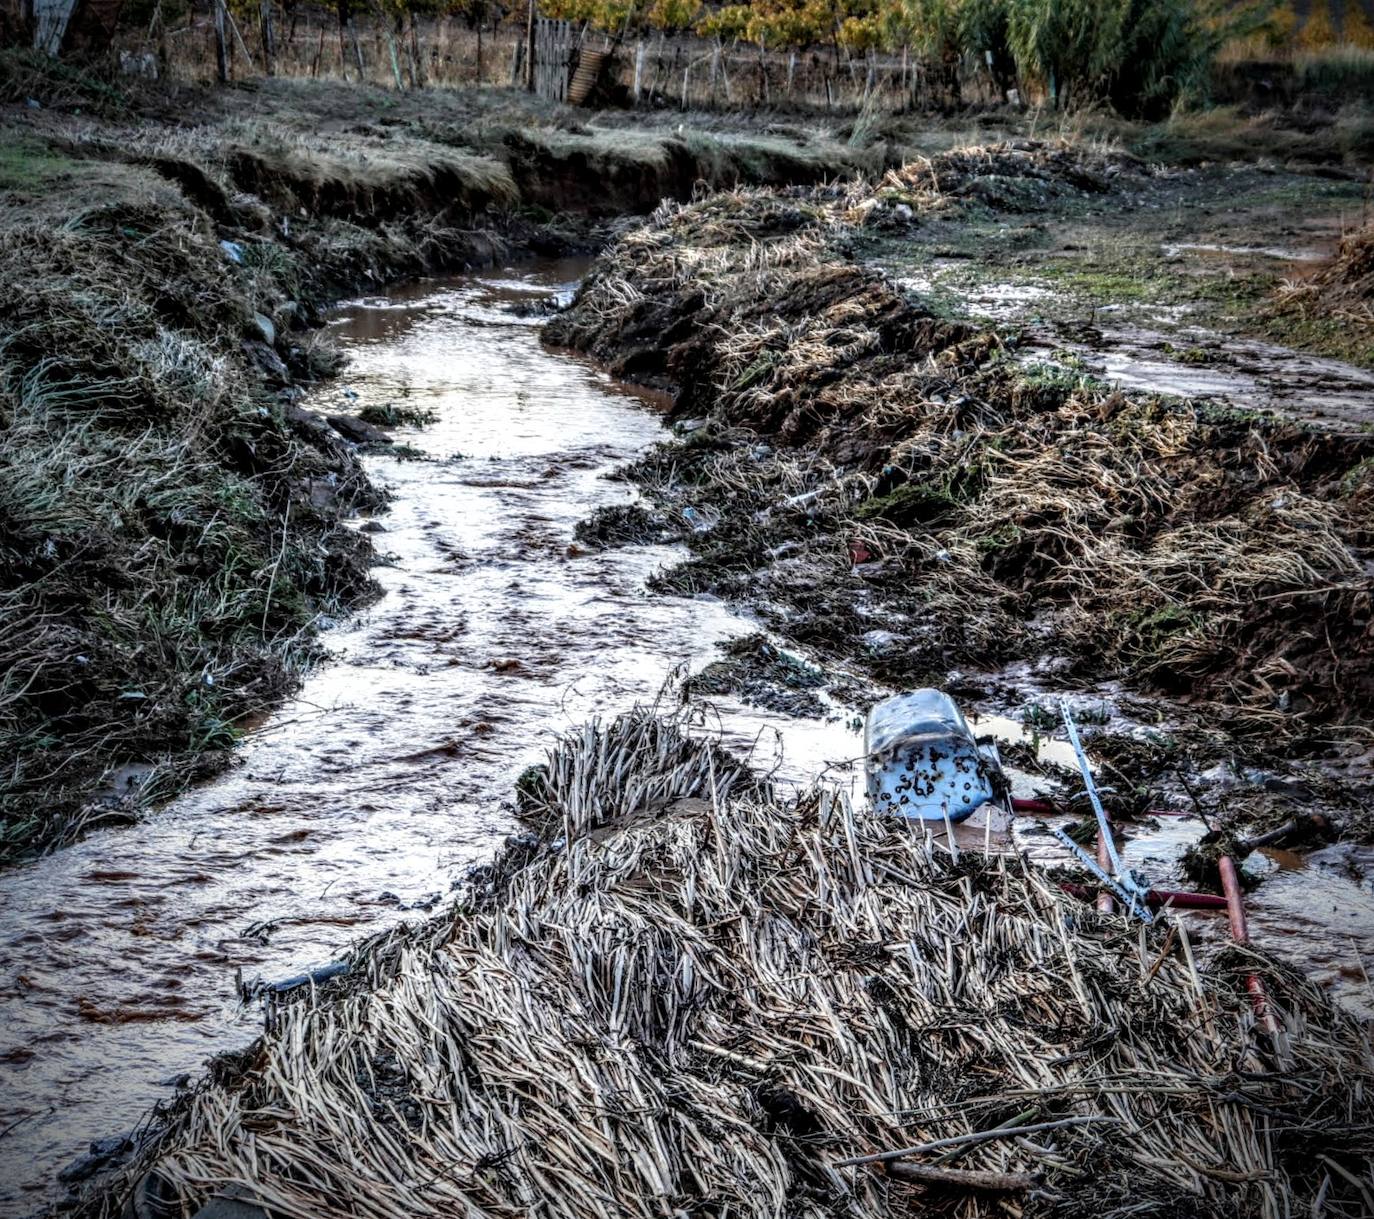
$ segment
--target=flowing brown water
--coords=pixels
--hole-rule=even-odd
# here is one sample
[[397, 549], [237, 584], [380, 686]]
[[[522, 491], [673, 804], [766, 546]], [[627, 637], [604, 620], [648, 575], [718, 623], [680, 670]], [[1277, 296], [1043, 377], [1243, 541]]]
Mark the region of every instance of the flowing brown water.
[[[515, 778], [564, 728], [653, 699], [677, 666], [706, 664], [718, 641], [756, 628], [717, 601], [648, 595], [645, 578], [680, 554], [672, 547], [631, 547], [584, 554], [572, 541], [576, 521], [633, 493], [603, 476], [661, 436], [658, 408], [580, 364], [541, 348], [535, 326], [510, 311], [567, 285], [582, 267], [568, 264], [419, 285], [341, 309], [333, 330], [353, 365], [311, 405], [330, 412], [384, 402], [436, 411], [434, 426], [397, 436], [434, 460], [367, 459], [372, 472], [395, 496], [376, 543], [392, 560], [376, 573], [387, 594], [370, 610], [327, 632], [335, 658], [310, 676], [299, 696], [250, 735], [233, 770], [128, 828], [99, 832], [68, 849], [7, 873], [0, 889], [0, 1215], [26, 1215], [60, 1191], [53, 1176], [97, 1138], [127, 1130], [211, 1054], [247, 1044], [259, 1024], [256, 1010], [239, 1008], [235, 974], [279, 980], [337, 957], [352, 939], [426, 912], [516, 827], [508, 801]], [[1267, 857], [1272, 875], [1250, 899], [1256, 938], [1278, 946], [1360, 1008], [1374, 1008], [1361, 963], [1374, 956], [1374, 889], [1366, 853], [1329, 848], [1330, 857]], [[799, 721], [716, 699], [713, 729], [786, 782], [806, 783], [821, 775], [852, 786], [859, 736], [844, 725]], [[1134, 836], [1126, 851], [1157, 885], [1177, 882], [1176, 856], [1204, 827], [1182, 819]], [[957, 830], [964, 849], [1009, 842], [1008, 826], [975, 818]], [[1039, 859], [1063, 862], [1053, 842], [1019, 821], [1014, 841]], [[1014, 740], [1019, 724], [992, 718], [974, 728]]]
[[[431, 462], [368, 458], [369, 469], [395, 496], [375, 542], [392, 563], [375, 572], [387, 593], [373, 608], [327, 632], [335, 660], [314, 672], [297, 698], [250, 735], [233, 770], [128, 828], [108, 830], [5, 875], [0, 908], [0, 1214], [25, 1215], [54, 1193], [53, 1175], [97, 1138], [130, 1129], [177, 1075], [195, 1072], [209, 1054], [247, 1044], [256, 1030], [256, 1011], [238, 1009], [235, 975], [281, 979], [335, 958], [352, 939], [422, 913], [517, 827], [507, 802], [520, 769], [539, 759], [561, 729], [653, 699], [676, 666], [705, 664], [717, 641], [755, 628], [715, 600], [650, 596], [644, 580], [678, 553], [667, 546], [578, 553], [574, 524], [598, 506], [630, 498], [630, 489], [603, 476], [662, 435], [658, 408], [581, 365], [541, 348], [534, 323], [515, 317], [511, 304], [537, 301], [581, 271], [576, 264], [417, 286], [343, 308], [333, 330], [353, 361], [347, 375], [310, 404], [331, 412], [387, 402], [437, 411], [436, 424], [398, 438], [435, 457]], [[782, 748], [781, 776], [799, 779], [858, 752], [858, 737], [837, 726], [792, 722], [718, 699], [722, 732], [770, 768]]]

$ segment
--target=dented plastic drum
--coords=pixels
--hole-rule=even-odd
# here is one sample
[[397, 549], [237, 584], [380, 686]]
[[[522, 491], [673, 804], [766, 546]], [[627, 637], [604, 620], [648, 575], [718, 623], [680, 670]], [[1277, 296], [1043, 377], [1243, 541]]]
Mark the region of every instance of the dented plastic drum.
[[876, 814], [942, 822], [947, 810], [951, 822], [962, 821], [995, 797], [995, 762], [984, 756], [958, 707], [947, 695], [931, 688], [896, 695], [874, 706], [867, 716], [865, 742], [868, 798]]

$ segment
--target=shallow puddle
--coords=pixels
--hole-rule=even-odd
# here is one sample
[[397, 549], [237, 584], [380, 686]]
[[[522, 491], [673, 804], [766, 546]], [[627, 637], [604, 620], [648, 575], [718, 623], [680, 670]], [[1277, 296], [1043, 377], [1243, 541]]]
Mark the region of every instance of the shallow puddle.
[[1303, 262], [1319, 262], [1332, 256], [1330, 249], [1296, 249], [1274, 246], [1253, 246], [1192, 242], [1161, 245], [1161, 251], [1166, 258], [1173, 258], [1183, 254], [1230, 256], [1241, 255], [1255, 255], [1278, 261]]
[[1031, 333], [1019, 357], [1027, 362], [1042, 362], [1047, 352], [1068, 352], [1080, 358], [1083, 370], [1125, 389], [1189, 398], [1225, 401], [1242, 410], [1271, 413], [1340, 430], [1362, 430], [1374, 423], [1374, 373], [1337, 359], [1304, 353], [1276, 344], [1230, 336], [1182, 322], [1187, 313], [1177, 307], [1154, 309], [1155, 320], [1168, 329], [1158, 330], [1117, 320], [1120, 311], [1109, 306], [1095, 313], [1098, 335], [1088, 344], [1045, 333]]
[[[1197, 398], [1227, 399], [1240, 409], [1263, 410], [1343, 428], [1363, 428], [1374, 422], [1374, 374], [1338, 360], [1302, 353], [1275, 344], [1229, 338], [1198, 328], [1186, 327], [1167, 335], [1134, 327], [1104, 330], [1103, 346], [1094, 349], [1065, 345], [1083, 356], [1090, 370], [1125, 388]], [[1197, 363], [1176, 357], [1178, 348], [1199, 352]]]
[[[383, 402], [437, 411], [435, 425], [396, 436], [435, 460], [368, 459], [369, 469], [395, 496], [375, 541], [392, 564], [376, 570], [385, 598], [325, 636], [336, 658], [313, 673], [299, 696], [250, 735], [233, 770], [128, 828], [96, 833], [75, 846], [7, 873], [0, 901], [0, 1215], [27, 1215], [54, 1193], [54, 1174], [101, 1137], [125, 1131], [210, 1054], [246, 1044], [257, 1030], [257, 1012], [239, 1010], [235, 977], [282, 979], [337, 957], [351, 940], [431, 910], [471, 865], [489, 857], [516, 825], [507, 802], [520, 769], [539, 760], [561, 730], [653, 700], [678, 666], [704, 666], [718, 641], [757, 628], [716, 601], [648, 595], [644, 580], [677, 552], [654, 546], [584, 553], [572, 537], [578, 519], [633, 492], [603, 476], [662, 435], [657, 405], [540, 346], [535, 323], [510, 311], [568, 288], [582, 267], [573, 263], [425, 284], [345, 307], [333, 326], [353, 365], [309, 405], [331, 413]], [[840, 724], [793, 721], [716, 699], [708, 726], [784, 782], [808, 781], [823, 771], [848, 785], [860, 737]]]

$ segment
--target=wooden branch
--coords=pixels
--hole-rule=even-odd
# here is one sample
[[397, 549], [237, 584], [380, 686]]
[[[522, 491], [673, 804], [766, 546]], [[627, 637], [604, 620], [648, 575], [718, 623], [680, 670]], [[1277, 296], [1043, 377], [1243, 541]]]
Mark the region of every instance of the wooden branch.
[[882, 1163], [949, 1147], [1103, 1122], [1114, 1122], [1118, 1119], [1105, 1115], [1095, 1115], [1070, 1118], [1024, 1126], [1004, 1127], [942, 1139], [894, 1150], [848, 1158], [835, 1162], [833, 1166], [837, 1168], [872, 1163]]
[[945, 1186], [954, 1188], [995, 1192], [1012, 1192], [1028, 1190], [1039, 1184], [1042, 1178], [1039, 1173], [1002, 1173], [982, 1170], [960, 1169], [921, 1164], [894, 1162], [886, 1165], [886, 1171], [890, 1178], [909, 1183]]

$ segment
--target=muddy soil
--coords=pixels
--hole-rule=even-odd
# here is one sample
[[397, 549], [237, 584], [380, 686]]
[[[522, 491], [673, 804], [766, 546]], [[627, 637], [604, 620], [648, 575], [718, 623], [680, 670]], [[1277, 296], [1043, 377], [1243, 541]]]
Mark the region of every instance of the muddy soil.
[[[1271, 249], [1211, 250], [1286, 199], [1294, 243], [1317, 258], [1352, 198], [1347, 185], [1243, 170], [1161, 175], [1127, 158], [1014, 146], [933, 158], [922, 174], [893, 175], [870, 191], [746, 193], [664, 213], [606, 255], [575, 305], [547, 333], [673, 394], [678, 436], [623, 473], [647, 491], [656, 522], [675, 522], [693, 557], [656, 584], [736, 598], [828, 675], [802, 693], [813, 709], [827, 687], [942, 685], [981, 713], [1035, 719], [1058, 691], [1132, 697], [1134, 729], [1101, 739], [1119, 817], [1164, 807], [1197, 813], [1174, 847], [1160, 843], [1155, 871], [1182, 882], [1178, 855], [1212, 829], [1238, 837], [1320, 810], [1328, 826], [1297, 844], [1365, 887], [1371, 820], [1371, 655], [1370, 415], [1374, 384], [1365, 368], [1253, 338], [1264, 318], [1258, 308], [1225, 315], [1224, 301], [1272, 301]], [[1157, 378], [1111, 335], [1162, 308], [1154, 289], [1202, 310], [1215, 344], [1235, 353], [1230, 379], [1199, 393], [1188, 361], [1169, 362], [1178, 379]], [[1358, 946], [1324, 953], [1326, 974], [1363, 989], [1369, 902], [1353, 890], [1331, 904]], [[1133, 281], [1116, 261], [1111, 282], [1091, 254], [1136, 225], [1139, 290], [1117, 312], [1095, 305], [1091, 292]], [[727, 657], [714, 681], [748, 693], [760, 680], [757, 658]], [[1250, 189], [1251, 216], [1199, 225], [1227, 197], [1244, 207]], [[1292, 905], [1276, 901], [1271, 930], [1294, 918]], [[1005, 253], [1016, 248], [1024, 276], [1008, 276]], [[1077, 297], [1034, 278], [1080, 283]], [[1021, 756], [1047, 782], [1065, 777]]]

